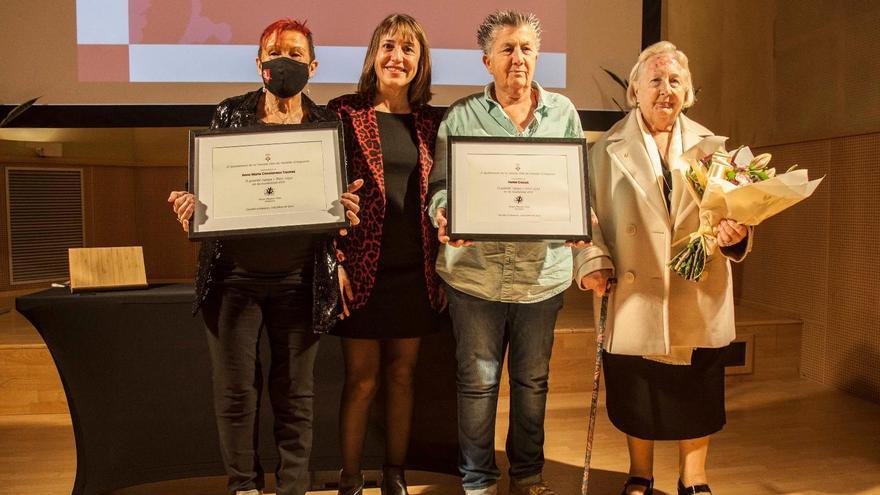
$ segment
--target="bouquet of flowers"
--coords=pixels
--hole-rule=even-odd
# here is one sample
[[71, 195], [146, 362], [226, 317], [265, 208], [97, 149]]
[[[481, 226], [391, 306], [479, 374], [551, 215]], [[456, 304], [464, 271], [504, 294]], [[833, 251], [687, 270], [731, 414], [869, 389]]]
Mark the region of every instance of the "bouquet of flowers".
[[775, 169], [768, 167], [772, 157], [768, 152], [755, 157], [748, 147], [741, 147], [731, 152], [723, 151], [726, 138], [714, 136], [705, 139], [681, 155], [688, 165], [683, 181], [699, 206], [700, 228], [672, 246], [684, 245], [667, 264], [670, 268], [685, 279], [697, 281], [706, 276], [705, 263], [717, 248], [716, 229], [721, 219], [728, 218], [745, 225], [754, 226], [810, 196], [818, 186], [822, 178], [810, 182], [807, 170], [795, 170], [796, 164], [783, 173], [777, 174]]

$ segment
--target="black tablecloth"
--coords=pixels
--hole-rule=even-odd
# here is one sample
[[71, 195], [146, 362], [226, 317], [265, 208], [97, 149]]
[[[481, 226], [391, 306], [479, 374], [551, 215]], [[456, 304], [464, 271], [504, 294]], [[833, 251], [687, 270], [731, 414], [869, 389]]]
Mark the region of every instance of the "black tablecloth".
[[[56, 363], [68, 400], [76, 442], [77, 470], [73, 494], [99, 494], [117, 488], [162, 480], [223, 474], [212, 407], [210, 365], [201, 317], [190, 315], [193, 289], [191, 285], [163, 285], [141, 290], [70, 295], [66, 289], [52, 289], [16, 299], [16, 309], [38, 329]], [[416, 404], [408, 468], [456, 474], [457, 459], [454, 346], [453, 337], [447, 332], [424, 338], [416, 380]], [[338, 406], [344, 378], [344, 367], [338, 338], [325, 336], [321, 340], [316, 366], [314, 444], [310, 466], [312, 471], [335, 471], [341, 466], [337, 428]], [[364, 454], [364, 469], [379, 469], [383, 459], [381, 407], [373, 413]], [[277, 461], [272, 440], [270, 409], [266, 392], [261, 410], [261, 456], [266, 472], [273, 472]], [[268, 363], [267, 339], [263, 339], [262, 357]]]

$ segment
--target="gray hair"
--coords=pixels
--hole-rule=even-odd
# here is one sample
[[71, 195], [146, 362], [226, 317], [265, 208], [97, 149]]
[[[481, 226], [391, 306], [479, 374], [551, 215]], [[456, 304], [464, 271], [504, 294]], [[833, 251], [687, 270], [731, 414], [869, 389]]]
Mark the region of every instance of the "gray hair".
[[497, 30], [506, 26], [517, 28], [524, 26], [528, 26], [533, 30], [536, 40], [536, 50], [540, 50], [541, 33], [542, 31], [539, 19], [532, 13], [523, 13], [512, 10], [497, 10], [485, 18], [480, 25], [477, 32], [477, 41], [484, 54], [489, 55], [492, 45], [496, 39]]
[[633, 108], [638, 106], [635, 89], [639, 79], [644, 71], [647, 61], [656, 56], [661, 55], [671, 55], [680, 65], [684, 71], [683, 75], [686, 92], [683, 104], [683, 108], [689, 108], [694, 104], [695, 98], [693, 84], [687, 56], [673, 44], [668, 41], [660, 41], [644, 49], [640, 54], [636, 63], [630, 72], [628, 82], [628, 87], [626, 95], [628, 105]]

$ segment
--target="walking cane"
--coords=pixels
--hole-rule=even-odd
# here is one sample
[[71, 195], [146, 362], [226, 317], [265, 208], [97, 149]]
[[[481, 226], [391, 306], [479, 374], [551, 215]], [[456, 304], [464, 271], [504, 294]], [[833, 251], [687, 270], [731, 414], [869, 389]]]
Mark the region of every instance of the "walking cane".
[[583, 477], [581, 491], [581, 495], [587, 495], [589, 490], [589, 474], [591, 459], [593, 437], [598, 405], [602, 353], [604, 345], [605, 330], [607, 315], [609, 295], [613, 285], [617, 280], [614, 278], [609, 278], [606, 283], [605, 291], [601, 299], [600, 314], [597, 331], [596, 340], [597, 346], [594, 370], [591, 403], [588, 425], [587, 440]]

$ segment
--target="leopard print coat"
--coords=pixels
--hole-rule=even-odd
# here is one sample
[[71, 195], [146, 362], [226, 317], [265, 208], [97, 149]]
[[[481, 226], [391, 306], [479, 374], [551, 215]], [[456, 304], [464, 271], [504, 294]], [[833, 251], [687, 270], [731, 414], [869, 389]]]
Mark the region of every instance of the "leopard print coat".
[[[344, 125], [350, 179], [363, 178], [366, 184], [357, 192], [361, 196], [359, 217], [362, 223], [349, 231], [349, 236], [339, 239], [338, 246], [345, 259], [344, 265], [351, 281], [354, 300], [348, 306], [353, 309], [362, 308], [368, 300], [374, 284], [379, 259], [386, 200], [381, 146], [376, 113], [370, 99], [358, 94], [350, 94], [331, 100], [327, 106], [328, 110], [335, 112]], [[441, 110], [430, 106], [424, 106], [413, 111], [418, 142], [419, 162], [421, 171], [420, 184], [421, 228], [425, 279], [432, 308], [439, 310], [442, 306], [438, 277], [435, 267], [438, 245], [436, 233], [427, 214], [428, 178], [433, 165], [433, 153], [439, 125], [443, 115]]]

